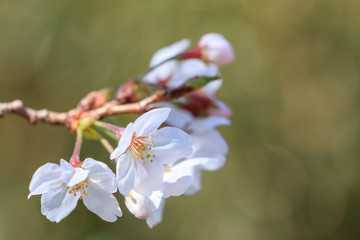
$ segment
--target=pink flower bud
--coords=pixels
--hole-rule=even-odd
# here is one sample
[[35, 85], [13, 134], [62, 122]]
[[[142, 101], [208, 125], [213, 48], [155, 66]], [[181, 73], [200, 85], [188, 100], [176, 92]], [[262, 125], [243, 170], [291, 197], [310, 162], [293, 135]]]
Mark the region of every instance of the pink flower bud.
[[201, 49], [201, 54], [203, 59], [219, 66], [222, 66], [227, 65], [233, 62], [234, 58], [234, 52], [232, 46], [221, 34], [215, 33], [210, 33], [203, 35], [200, 39], [197, 47]]

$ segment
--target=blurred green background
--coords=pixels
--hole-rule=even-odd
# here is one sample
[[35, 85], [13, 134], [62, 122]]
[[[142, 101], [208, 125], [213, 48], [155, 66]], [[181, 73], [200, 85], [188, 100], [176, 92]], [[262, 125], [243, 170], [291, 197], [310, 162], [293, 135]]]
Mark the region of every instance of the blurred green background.
[[[74, 212], [59, 224], [49, 222], [40, 212], [40, 198], [36, 196], [27, 201], [28, 185], [35, 170], [46, 162], [58, 163], [60, 158], [70, 159], [75, 138], [66, 128], [39, 124], [33, 127], [17, 116], [10, 115], [0, 120], [0, 239], [224, 239], [265, 240], [360, 239], [360, 210], [359, 117], [360, 90], [359, 86], [360, 48], [360, 0], [308, 0], [304, 1], [286, 0], [148, 0], [88, 1], [0, 0], [0, 101], [4, 102], [19, 98], [31, 107], [65, 111], [75, 106], [82, 96], [92, 90], [108, 86], [115, 86], [138, 74], [146, 68], [153, 53], [160, 48], [185, 37], [192, 39], [194, 44], [201, 35], [208, 32], [221, 32], [234, 46], [236, 57], [235, 63], [222, 69], [224, 85], [217, 95], [234, 109], [232, 126], [220, 128], [230, 146], [227, 165], [219, 171], [204, 174], [202, 191], [191, 197], [172, 198], [167, 202], [163, 223], [151, 230], [144, 222], [130, 215], [120, 198], [124, 216], [114, 223], [103, 222], [80, 203]], [[108, 156], [97, 142], [86, 141], [82, 154], [83, 158], [90, 156], [107, 162]]]

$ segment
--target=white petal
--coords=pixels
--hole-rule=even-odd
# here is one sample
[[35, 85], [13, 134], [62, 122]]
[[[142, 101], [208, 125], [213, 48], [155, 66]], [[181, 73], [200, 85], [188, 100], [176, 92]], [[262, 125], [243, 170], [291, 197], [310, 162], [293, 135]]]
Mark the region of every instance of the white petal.
[[152, 214], [152, 212], [156, 210], [156, 206], [154, 204], [148, 196], [144, 196], [140, 194], [133, 190], [132, 190], [129, 195], [129, 196], [125, 198], [125, 203], [130, 212], [137, 218], [142, 219], [144, 219], [148, 217]]
[[136, 163], [137, 171], [137, 178], [133, 189], [140, 194], [147, 196], [151, 194], [152, 192], [160, 189], [162, 185], [163, 181], [164, 169], [163, 165], [155, 158], [153, 162], [146, 161], [145, 165], [143, 165], [141, 161], [137, 161]]
[[197, 118], [188, 126], [188, 130], [192, 132], [201, 132], [205, 131], [210, 130], [218, 126], [224, 125], [228, 125], [230, 124], [230, 120], [226, 118], [222, 117], [214, 116], [208, 116], [210, 117], [205, 117]]
[[79, 200], [80, 195], [75, 196], [66, 192], [68, 191], [64, 184], [57, 188], [53, 189], [48, 192], [43, 194], [41, 198], [41, 210], [42, 214], [46, 216], [49, 220], [55, 222], [59, 222], [73, 211], [77, 204], [78, 198]]
[[165, 84], [166, 85], [167, 83], [173, 76], [178, 70], [179, 66], [179, 61], [175, 60], [171, 60], [163, 64], [151, 71], [147, 74], [144, 76], [143, 81], [148, 84], [152, 84], [157, 85]]
[[228, 146], [226, 142], [218, 131], [214, 129], [213, 129], [211, 130], [210, 130], [198, 133], [191, 134], [193, 142], [193, 150], [192, 154], [187, 157], [190, 158], [200, 158], [205, 157], [212, 158], [221, 155], [225, 155], [228, 151]]
[[33, 195], [42, 194], [54, 188], [58, 187], [62, 179], [61, 176], [61, 168], [59, 165], [51, 163], [46, 163], [46, 164], [37, 169], [33, 176], [31, 181], [29, 187], [30, 194], [29, 194], [28, 198]]
[[161, 201], [158, 207], [151, 215], [151, 216], [146, 219], [147, 224], [150, 228], [154, 228], [153, 227], [161, 222], [163, 217], [163, 212], [165, 204], [165, 199], [161, 199]]
[[182, 168], [180, 169], [189, 168], [197, 170], [215, 171], [219, 169], [224, 165], [226, 161], [226, 157], [222, 155], [217, 155], [219, 156], [209, 157], [188, 158], [178, 163], [172, 168]]
[[166, 124], [170, 125], [170, 126], [182, 129], [187, 129], [187, 127], [194, 119], [193, 115], [189, 112], [178, 107], [177, 107], [173, 104], [166, 102], [160, 102], [159, 105], [170, 108], [171, 110], [167, 120], [166, 119]]
[[136, 173], [135, 161], [132, 159], [132, 155], [127, 150], [124, 154], [119, 157], [116, 167], [116, 178], [119, 191], [122, 195], [127, 196], [134, 185]]
[[116, 222], [117, 218], [122, 216], [122, 212], [119, 206], [117, 199], [112, 194], [101, 189], [96, 187], [90, 179], [87, 187], [88, 195], [84, 196], [83, 199], [84, 205], [91, 211], [96, 214], [101, 218], [106, 221], [111, 222]]
[[134, 131], [133, 128], [134, 124], [133, 123], [129, 123], [125, 129], [123, 134], [119, 141], [117, 148], [111, 153], [110, 159], [114, 159], [118, 157], [122, 154], [123, 154], [130, 144], [133, 136]]
[[171, 174], [164, 174], [164, 181], [163, 185], [161, 189], [164, 198], [167, 198], [171, 196], [179, 196], [183, 194], [184, 194], [185, 190], [190, 186], [192, 179], [192, 173], [193, 171], [194, 170], [190, 169], [186, 172], [179, 172]]
[[105, 191], [112, 193], [116, 192], [117, 188], [115, 175], [112, 171], [105, 163], [98, 161], [95, 160], [91, 158], [87, 158], [82, 165], [82, 169], [83, 168], [89, 171], [88, 178], [95, 184], [100, 188]]
[[192, 150], [191, 146], [192, 142], [191, 138], [188, 134], [181, 130], [177, 128], [171, 127], [165, 127], [160, 129], [153, 134], [152, 133], [152, 138], [156, 147], [152, 150], [152, 154], [156, 155], [155, 161], [160, 161], [164, 164], [171, 164], [177, 160], [185, 157], [191, 154]]
[[200, 190], [202, 185], [201, 182], [201, 172], [199, 171], [194, 171], [194, 173], [191, 185], [186, 189], [185, 194], [186, 195], [192, 195], [196, 193]]
[[208, 83], [203, 87], [202, 86], [201, 91], [207, 95], [213, 96], [218, 90], [221, 87], [223, 80], [221, 79], [213, 81], [212, 81]]
[[212, 64], [207, 64], [202, 61], [203, 60], [195, 59], [188, 59], [180, 62], [178, 62], [178, 66], [172, 77], [169, 81], [168, 84], [168, 88], [173, 89], [177, 88], [184, 84], [191, 79], [195, 77], [205, 76], [208, 77], [213, 77], [218, 75], [218, 68], [216, 65]]
[[152, 58], [150, 63], [150, 67], [154, 66], [160, 63], [185, 51], [190, 45], [190, 41], [187, 39], [183, 39], [179, 41], [172, 44], [172, 45], [162, 48], [155, 53]]
[[155, 109], [145, 113], [135, 120], [137, 121], [134, 122], [134, 127], [133, 128], [136, 135], [137, 136], [144, 136], [157, 130], [163, 122], [167, 119], [170, 112], [170, 108], [158, 108], [160, 109]]
[[67, 185], [71, 187], [83, 181], [87, 178], [88, 174], [88, 171], [77, 167], [74, 168], [71, 164], [63, 159], [60, 160], [60, 165], [62, 169], [62, 179]]

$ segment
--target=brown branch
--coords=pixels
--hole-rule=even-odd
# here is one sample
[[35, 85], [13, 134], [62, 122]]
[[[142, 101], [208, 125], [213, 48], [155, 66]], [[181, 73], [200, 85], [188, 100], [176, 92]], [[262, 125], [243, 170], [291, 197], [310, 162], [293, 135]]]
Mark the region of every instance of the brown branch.
[[31, 124], [34, 124], [38, 122], [46, 122], [46, 123], [58, 125], [59, 124], [64, 124], [67, 118], [71, 111], [69, 112], [64, 112], [62, 113], [50, 111], [46, 109], [41, 110], [37, 110], [24, 106], [22, 101], [20, 100], [14, 100], [14, 101], [7, 103], [0, 103], [0, 117], [2, 117], [10, 113], [19, 115], [23, 117], [28, 120]]
[[158, 90], [152, 95], [140, 101], [133, 103], [123, 104], [119, 105], [117, 101], [113, 100], [98, 108], [93, 110], [86, 111], [82, 111], [76, 108], [71, 110], [68, 112], [58, 112], [50, 111], [46, 109], [41, 110], [37, 110], [24, 106], [21, 100], [15, 100], [11, 102], [7, 103], [0, 103], [0, 118], [8, 114], [15, 114], [23, 117], [28, 120], [31, 124], [35, 124], [41, 122], [57, 125], [64, 125], [70, 127], [72, 120], [76, 119], [80, 119], [86, 116], [90, 116], [98, 120], [110, 116], [127, 113], [142, 113], [147, 111], [152, 108], [151, 104], [159, 101], [163, 101], [168, 99], [171, 97], [171, 93], [168, 93], [164, 90]]
[[[0, 103], [0, 117], [3, 117], [7, 114], [16, 114], [28, 120], [32, 125], [41, 122], [57, 125], [63, 125], [69, 128], [73, 131], [75, 131], [79, 120], [89, 116], [97, 120], [110, 116], [128, 113], [135, 113], [140, 114], [150, 110], [155, 107], [153, 104], [160, 101], [169, 101], [181, 97], [191, 92], [196, 89], [185, 85], [172, 91], [167, 91], [164, 89], [157, 90], [154, 94], [140, 101], [127, 103], [123, 101], [131, 101], [138, 98], [131, 98], [132, 92], [126, 92], [124, 93], [120, 91], [124, 98], [117, 96], [117, 99], [108, 102], [104, 104], [102, 103], [107, 101], [103, 91], [92, 92], [85, 96], [77, 107], [67, 112], [60, 112], [50, 111], [46, 109], [41, 110], [37, 110], [24, 106], [22, 100], [17, 100], [7, 103]], [[124, 84], [139, 84], [135, 81], [130, 81]]]

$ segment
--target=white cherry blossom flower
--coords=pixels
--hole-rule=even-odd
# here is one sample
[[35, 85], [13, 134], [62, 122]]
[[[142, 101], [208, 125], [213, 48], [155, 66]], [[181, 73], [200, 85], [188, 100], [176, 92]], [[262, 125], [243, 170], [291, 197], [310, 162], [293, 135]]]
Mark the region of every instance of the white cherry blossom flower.
[[[217, 126], [225, 125], [229, 125], [230, 123], [229, 119], [217, 116], [195, 117], [189, 112], [168, 103], [162, 103], [162, 105], [171, 108], [172, 110], [166, 122], [168, 124], [183, 129], [189, 133], [192, 138], [193, 144], [192, 143], [193, 152], [185, 158], [178, 161], [173, 165], [168, 166], [169, 169], [181, 169], [181, 172], [191, 177], [191, 181], [183, 193], [187, 195], [191, 195], [197, 192], [201, 189], [201, 171], [215, 171], [223, 167], [226, 162], [226, 155], [228, 151], [228, 146], [226, 142], [219, 132], [216, 129]], [[166, 176], [174, 177], [170, 175], [163, 175]]]
[[171, 164], [178, 160], [187, 156], [192, 153], [191, 141], [191, 137], [183, 131], [177, 128], [171, 127], [166, 127], [158, 129], [163, 122], [167, 119], [170, 112], [170, 108], [161, 108], [147, 112], [141, 116], [133, 123], [128, 124], [120, 139], [117, 147], [109, 158], [113, 159], [118, 158], [117, 167], [117, 180], [119, 192], [127, 197], [131, 189], [143, 195], [149, 195], [154, 191], [159, 190], [162, 186], [164, 170], [164, 164]]
[[39, 168], [34, 174], [29, 187], [30, 193], [28, 199], [33, 195], [37, 195], [42, 194], [41, 201], [41, 211], [50, 221], [59, 222], [73, 211], [76, 206], [79, 199], [83, 201], [85, 206], [91, 211], [96, 214], [105, 221], [112, 222], [116, 221], [118, 217], [122, 217], [122, 212], [116, 199], [112, 193], [117, 191], [115, 175], [107, 165], [91, 158], [88, 158], [76, 168], [69, 163], [61, 158], [60, 162], [60, 166], [52, 163], [47, 163]]
[[162, 221], [163, 211], [166, 198], [183, 195], [197, 179], [193, 178], [197, 176], [197, 167], [200, 165], [206, 165], [209, 160], [204, 158], [204, 159], [198, 158], [200, 159], [187, 159], [171, 166], [166, 167], [164, 173], [164, 180], [161, 189], [153, 192], [150, 196], [145, 196], [140, 194], [133, 190], [130, 191], [129, 196], [125, 197], [125, 203], [130, 212], [136, 217], [140, 219], [145, 219], [150, 229]]
[[[198, 76], [213, 77], [218, 75], [218, 67], [213, 64], [208, 64], [199, 59], [193, 58], [192, 59], [180, 60], [174, 59], [166, 62], [157, 67], [144, 76], [144, 81], [149, 84], [160, 85], [165, 86], [170, 89], [174, 89], [179, 87], [185, 83], [192, 78]], [[170, 58], [174, 57], [183, 52], [189, 47], [190, 43], [189, 39], [183, 39], [169, 46], [163, 48], [157, 51], [153, 56], [150, 62], [150, 67], [153, 67], [161, 63]]]
[[198, 43], [198, 48], [202, 49], [201, 50], [201, 58], [205, 60], [206, 61], [213, 63], [219, 66], [222, 66], [227, 65], [233, 62], [234, 58], [234, 53], [232, 45], [220, 34], [216, 33], [210, 33], [203, 35], [200, 39]]

